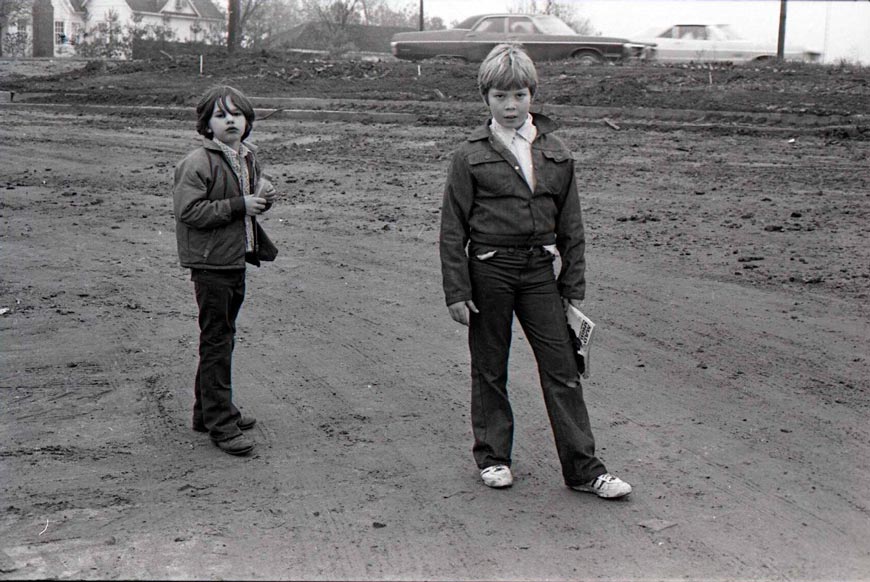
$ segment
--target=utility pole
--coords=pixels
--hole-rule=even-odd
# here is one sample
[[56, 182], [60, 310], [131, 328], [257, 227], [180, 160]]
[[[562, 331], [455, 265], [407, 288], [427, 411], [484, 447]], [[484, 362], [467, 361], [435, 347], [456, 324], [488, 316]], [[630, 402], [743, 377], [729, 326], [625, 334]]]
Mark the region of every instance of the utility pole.
[[780, 7], [780, 13], [778, 37], [777, 50], [777, 60], [784, 60], [785, 37], [786, 31], [786, 10], [787, 0], [781, 0]]
[[419, 5], [419, 30], [422, 31], [424, 30], [424, 4], [423, 0], [420, 0]]

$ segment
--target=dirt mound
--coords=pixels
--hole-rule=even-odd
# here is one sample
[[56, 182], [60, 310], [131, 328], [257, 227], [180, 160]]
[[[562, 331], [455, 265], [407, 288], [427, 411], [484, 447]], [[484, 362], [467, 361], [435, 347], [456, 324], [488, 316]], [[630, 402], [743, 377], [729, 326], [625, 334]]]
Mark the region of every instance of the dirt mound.
[[[3, 87], [21, 93], [40, 93], [57, 102], [101, 102], [154, 104], [168, 101], [191, 105], [206, 88], [217, 83], [233, 84], [256, 96], [273, 96], [465, 102], [478, 102], [476, 83], [477, 64], [432, 61], [418, 64], [387, 59], [376, 60], [324, 58], [293, 52], [256, 52], [233, 56], [205, 55], [201, 75], [198, 55], [120, 63], [88, 63], [75, 71], [41, 77], [6, 76]], [[810, 113], [817, 115], [865, 115], [870, 113], [870, 67], [809, 65], [796, 63], [743, 66], [670, 66], [646, 63], [584, 67], [572, 61], [540, 63], [540, 100], [553, 104], [732, 111]]]

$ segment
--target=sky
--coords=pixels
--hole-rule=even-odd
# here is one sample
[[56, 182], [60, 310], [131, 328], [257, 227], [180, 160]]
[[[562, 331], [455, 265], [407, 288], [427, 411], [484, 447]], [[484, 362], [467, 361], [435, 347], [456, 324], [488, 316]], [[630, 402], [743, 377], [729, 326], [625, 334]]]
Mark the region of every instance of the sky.
[[[614, 36], [637, 40], [650, 34], [652, 28], [663, 30], [673, 24], [730, 24], [734, 30], [744, 38], [777, 43], [781, 0], [566, 0], [576, 6], [575, 11], [579, 17], [588, 19], [595, 30], [605, 36]], [[822, 61], [826, 63], [850, 62], [870, 65], [870, 0], [787, 0], [786, 44], [823, 52]], [[423, 0], [424, 14], [428, 17], [439, 16], [448, 25], [472, 15], [506, 11], [519, 5], [515, 0]], [[413, 0], [414, 6], [419, 5], [419, 0]]]

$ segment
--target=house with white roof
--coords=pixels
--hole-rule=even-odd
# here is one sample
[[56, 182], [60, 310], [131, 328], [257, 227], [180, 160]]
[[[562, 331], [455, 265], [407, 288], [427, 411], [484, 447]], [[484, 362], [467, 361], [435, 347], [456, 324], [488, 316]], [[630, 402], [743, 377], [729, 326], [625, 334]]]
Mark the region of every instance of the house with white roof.
[[[35, 0], [33, 18], [45, 22], [17, 22], [11, 32], [27, 32], [34, 40], [34, 47], [40, 47], [49, 54], [39, 55], [40, 49], [30, 51], [36, 56], [73, 56], [82, 44], [104, 40], [106, 35], [135, 30], [143, 37], [162, 35], [169, 40], [180, 42], [208, 42], [226, 28], [224, 15], [211, 0]], [[49, 26], [49, 16], [53, 42], [53, 52], [43, 45], [51, 42], [46, 34], [40, 41], [39, 28]], [[22, 26], [29, 29], [22, 31]]]

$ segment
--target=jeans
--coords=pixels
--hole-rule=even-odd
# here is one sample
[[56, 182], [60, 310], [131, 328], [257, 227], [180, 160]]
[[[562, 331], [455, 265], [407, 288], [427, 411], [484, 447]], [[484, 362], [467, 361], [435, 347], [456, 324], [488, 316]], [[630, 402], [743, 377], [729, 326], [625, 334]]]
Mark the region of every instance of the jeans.
[[[554, 256], [541, 247], [522, 249], [472, 244], [468, 252], [474, 303], [481, 313], [470, 315], [469, 335], [472, 375], [471, 413], [474, 438], [473, 454], [479, 468], [500, 464], [510, 465], [514, 424], [507, 389], [508, 362], [514, 312], [520, 322], [536, 358], [544, 400], [553, 432], [565, 482], [568, 486], [583, 484], [606, 472], [604, 465], [595, 455], [595, 445], [569, 336], [562, 300], [559, 294], [553, 270]], [[477, 256], [494, 250], [495, 254], [482, 260]]]
[[232, 357], [236, 327], [235, 322], [245, 296], [245, 269], [223, 270], [192, 269], [191, 278], [194, 283], [195, 294], [199, 310], [200, 339], [199, 344], [199, 361], [195, 379], [193, 419], [194, 426], [203, 426], [208, 430], [210, 438], [215, 441], [223, 441], [242, 434], [237, 424], [241, 414], [232, 401]]

